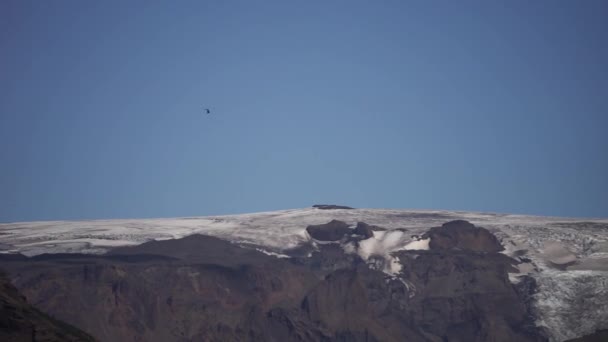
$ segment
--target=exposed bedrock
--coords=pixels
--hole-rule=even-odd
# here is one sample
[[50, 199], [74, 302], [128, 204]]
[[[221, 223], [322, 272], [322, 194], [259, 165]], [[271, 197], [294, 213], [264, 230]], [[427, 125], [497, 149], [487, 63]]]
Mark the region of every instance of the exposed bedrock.
[[31, 305], [27, 300], [9, 281], [4, 273], [0, 270], [0, 341], [68, 341], [73, 342], [80, 341], [94, 341], [93, 337], [78, 329], [70, 325], [48, 316]]
[[316, 240], [329, 242], [330, 241], [338, 241], [347, 236], [356, 240], [367, 239], [374, 236], [373, 231], [385, 231], [385, 228], [374, 225], [370, 225], [364, 222], [357, 222], [357, 225], [353, 228], [348, 224], [342, 221], [336, 220], [331, 220], [329, 223], [314, 225], [310, 225], [305, 229], [311, 237]]
[[[376, 269], [369, 260], [365, 261], [356, 253], [346, 253], [340, 243], [319, 244], [315, 249], [291, 258], [278, 258], [212, 237], [196, 235], [177, 240], [155, 241], [138, 246], [118, 248], [103, 256], [64, 255], [45, 258], [2, 258], [2, 265], [9, 271], [14, 284], [40, 309], [85, 330], [102, 341], [418, 341], [465, 341], [469, 342], [506, 341], [546, 341], [542, 332], [535, 327], [529, 308], [530, 297], [536, 288], [532, 285], [515, 287], [509, 280], [507, 271], [513, 271], [514, 260], [498, 252], [501, 246], [490, 232], [462, 221], [429, 230], [431, 250], [404, 250], [392, 253], [401, 266], [400, 273], [388, 274]], [[354, 230], [344, 222], [332, 221], [325, 225], [309, 226], [306, 231], [317, 241], [337, 241], [353, 235], [372, 238], [378, 228], [360, 222]]]
[[353, 234], [361, 236], [364, 239], [366, 239], [374, 236], [373, 232], [376, 231], [385, 231], [386, 229], [378, 226], [372, 225], [370, 225], [364, 222], [358, 222], [356, 226], [353, 231]]
[[440, 227], [431, 228], [429, 232], [424, 235], [423, 238], [430, 238], [429, 248], [433, 250], [452, 250], [456, 249], [467, 250], [477, 252], [499, 252], [505, 250], [496, 237], [490, 232], [484, 228], [477, 227], [467, 221], [461, 220], [455, 220], [444, 224]]
[[333, 220], [325, 224], [314, 225], [310, 225], [305, 229], [311, 237], [317, 240], [322, 241], [337, 241], [343, 238], [346, 234], [351, 232], [352, 230], [347, 223], [337, 220]]

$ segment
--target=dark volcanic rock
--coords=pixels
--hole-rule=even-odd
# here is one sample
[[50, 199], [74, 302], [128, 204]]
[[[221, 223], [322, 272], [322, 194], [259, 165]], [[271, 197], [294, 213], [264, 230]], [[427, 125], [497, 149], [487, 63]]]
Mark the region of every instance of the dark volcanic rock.
[[209, 263], [232, 267], [236, 265], [246, 264], [276, 259], [254, 249], [244, 248], [221, 239], [215, 237], [196, 234], [179, 239], [175, 239], [158, 241], [152, 241], [136, 246], [121, 247], [111, 250], [106, 254], [109, 256], [131, 257], [141, 255], [161, 257], [177, 260], [188, 260], [191, 262], [203, 261]]
[[72, 326], [48, 316], [30, 305], [14, 286], [9, 281], [1, 270], [0, 273], [0, 341], [95, 341], [92, 337], [78, 329]]
[[429, 336], [434, 336], [439, 341], [468, 341], [473, 342], [496, 341], [544, 341], [544, 337], [535, 329], [527, 313], [527, 307], [508, 279], [508, 271], [513, 271], [514, 260], [500, 253], [482, 254], [465, 251], [422, 251], [414, 253], [402, 252], [399, 256], [403, 266], [402, 277], [410, 283], [415, 292], [405, 309], [416, 323]]
[[582, 337], [565, 341], [568, 342], [604, 342], [608, 341], [608, 330], [599, 330], [592, 334], [586, 335]]
[[343, 209], [354, 209], [354, 208], [346, 206], [338, 205], [319, 204], [314, 204], [316, 205], [313, 205], [313, 208], [323, 209], [324, 210]]
[[337, 220], [333, 220], [328, 223], [317, 225], [309, 225], [306, 229], [309, 235], [313, 238], [320, 241], [336, 241], [341, 239], [348, 233], [352, 231], [347, 223]]
[[[115, 250], [116, 254], [91, 258], [71, 257], [65, 254], [63, 259], [8, 262], [4, 264], [12, 274], [19, 274], [15, 282], [35, 304], [48, 313], [92, 333], [95, 337], [103, 341], [281, 341], [282, 333], [275, 336], [275, 325], [297, 323], [296, 327], [285, 327], [294, 337], [314, 333], [314, 327], [299, 326], [298, 317], [282, 320], [266, 312], [281, 308], [297, 308], [308, 289], [318, 282], [318, 277], [300, 265], [250, 250], [213, 238], [198, 236], [193, 238], [158, 242]], [[139, 262], [124, 262], [116, 256], [134, 254], [139, 247], [149, 255], [170, 255], [181, 258], [165, 259], [157, 258]]]
[[305, 265], [318, 275], [324, 276], [331, 272], [341, 269], [349, 268], [351, 269], [364, 262], [363, 261], [358, 254], [349, 254], [345, 253], [341, 246], [337, 244], [318, 245], [318, 250], [314, 252], [308, 257], [304, 257], [296, 258], [293, 262], [300, 264]]
[[[465, 341], [469, 342], [502, 341], [540, 342], [546, 340], [534, 324], [528, 306], [535, 288], [534, 284], [523, 281], [516, 287], [509, 282], [508, 275], [516, 261], [497, 252], [496, 240], [490, 232], [463, 222], [453, 222], [426, 233], [437, 244], [430, 251], [401, 251], [393, 254], [401, 262], [402, 270], [398, 275], [388, 275], [380, 271], [383, 264], [375, 265], [373, 256], [365, 262], [357, 253], [345, 253], [341, 244], [308, 244], [295, 251], [292, 258], [277, 258], [215, 238], [198, 235], [176, 240], [156, 241], [132, 247], [118, 248], [103, 256], [59, 255], [55, 257], [13, 258], [2, 262], [13, 277], [16, 286], [44, 311], [90, 332], [101, 341], [269, 341], [273, 342], [304, 341], [316, 342], [401, 341]], [[317, 240], [335, 241], [354, 234], [365, 236], [373, 235], [374, 227], [360, 222], [353, 231], [346, 223], [334, 220], [327, 224], [307, 227], [307, 232]]]
[[461, 220], [456, 220], [444, 224], [440, 227], [435, 227], [425, 234], [423, 238], [430, 238], [429, 246], [431, 250], [448, 250], [457, 249], [478, 252], [482, 252], [491, 253], [505, 250], [496, 237], [485, 228], [477, 227], [467, 221]]
[[409, 321], [401, 318], [399, 312], [398, 299], [404, 297], [406, 292], [402, 283], [386, 281], [386, 275], [378, 271], [371, 270], [362, 265], [356, 268], [349, 270], [342, 269], [331, 273], [310, 292], [303, 301], [302, 307], [311, 321], [318, 322], [329, 330], [336, 332], [334, 340], [345, 341], [426, 341], [417, 327], [413, 326]]
[[376, 226], [366, 224], [368, 223], [362, 222], [358, 222], [353, 232], [353, 234], [361, 235], [362, 236], [366, 239], [373, 237], [373, 231], [384, 230], [386, 229]]
[[9, 261], [24, 261], [28, 260], [28, 257], [22, 254], [18, 253], [9, 253], [7, 254], [0, 254], [0, 262]]

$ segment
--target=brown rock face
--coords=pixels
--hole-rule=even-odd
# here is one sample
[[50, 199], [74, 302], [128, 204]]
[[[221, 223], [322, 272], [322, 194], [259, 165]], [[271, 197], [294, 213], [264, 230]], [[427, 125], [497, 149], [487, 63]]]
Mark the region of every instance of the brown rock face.
[[441, 227], [435, 227], [425, 234], [424, 238], [430, 238], [429, 246], [431, 250], [450, 250], [457, 249], [478, 252], [494, 253], [505, 250], [494, 235], [484, 228], [477, 227], [467, 221], [459, 220], [444, 223]]
[[195, 235], [183, 239], [147, 243], [140, 246], [118, 249], [108, 256], [84, 256], [80, 255], [42, 256], [24, 262], [4, 263], [10, 267], [17, 283], [34, 303], [45, 311], [93, 333], [95, 337], [103, 341], [178, 341], [182, 340], [213, 341], [277, 341], [272, 328], [282, 321], [276, 309], [297, 307], [306, 292], [319, 279], [304, 268], [253, 250], [242, 248], [217, 238]]
[[90, 341], [95, 341], [92, 337], [76, 328], [63, 322], [50, 317], [31, 306], [13, 285], [9, 282], [4, 273], [0, 272], [0, 341]]
[[[309, 256], [280, 259], [215, 238], [197, 235], [177, 240], [151, 242], [139, 246], [117, 249], [105, 256], [63, 255], [0, 259], [11, 275], [16, 285], [42, 310], [83, 329], [103, 341], [354, 341], [464, 341], [471, 342], [500, 341], [546, 341], [528, 316], [525, 292], [509, 283], [507, 272], [515, 261], [497, 252], [490, 232], [473, 227], [456, 228], [444, 225], [427, 233], [446, 248], [434, 248], [429, 251], [401, 251], [394, 255], [402, 263], [402, 272], [394, 277], [371, 268], [356, 254], [346, 254], [339, 244], [323, 244]], [[308, 232], [328, 241], [338, 240], [353, 231], [343, 222], [332, 220], [328, 234], [324, 227], [315, 226]]]
[[338, 270], [327, 275], [303, 300], [302, 309], [310, 320], [329, 331], [333, 332], [333, 341], [425, 341], [423, 332], [417, 326], [413, 325], [411, 319], [403, 310], [403, 304], [407, 302], [407, 291], [403, 283], [395, 279], [388, 278], [381, 272], [372, 270], [361, 264], [356, 268]]
[[399, 255], [403, 265], [403, 276], [411, 285], [415, 292], [405, 310], [410, 313], [411, 317], [429, 333], [448, 341], [537, 341], [542, 339], [530, 324], [526, 303], [508, 279], [507, 271], [512, 270], [513, 259], [498, 253], [485, 254], [463, 251], [429, 251], [417, 253], [404, 252]]

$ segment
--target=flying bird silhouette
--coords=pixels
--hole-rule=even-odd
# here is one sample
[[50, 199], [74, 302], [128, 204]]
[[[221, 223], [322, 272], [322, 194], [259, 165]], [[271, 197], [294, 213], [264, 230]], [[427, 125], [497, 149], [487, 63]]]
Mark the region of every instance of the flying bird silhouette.
[[206, 108], [204, 110], [206, 114], [210, 114], [211, 113], [210, 109]]

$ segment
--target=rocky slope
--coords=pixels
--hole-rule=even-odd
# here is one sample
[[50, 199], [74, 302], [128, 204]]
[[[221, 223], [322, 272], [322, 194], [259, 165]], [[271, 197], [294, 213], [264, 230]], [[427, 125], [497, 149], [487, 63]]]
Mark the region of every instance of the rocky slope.
[[[86, 255], [40, 255], [35, 257], [4, 259], [3, 264], [10, 272], [16, 285], [42, 310], [84, 329], [103, 341], [174, 341], [185, 340], [218, 341], [543, 341], [547, 338], [534, 324], [526, 298], [508, 279], [517, 261], [497, 252], [500, 246], [492, 233], [463, 221], [455, 221], [430, 230], [428, 235], [430, 250], [402, 250], [395, 255], [402, 267], [398, 274], [387, 273], [385, 255], [372, 255], [365, 260], [356, 253], [347, 253], [338, 245], [332, 244], [313, 249], [312, 256], [279, 258], [213, 237], [197, 235], [175, 240], [155, 241], [132, 247], [117, 248], [102, 256]], [[308, 228], [326, 240], [322, 230], [327, 229], [333, 240], [340, 239], [342, 243], [362, 243], [367, 225], [362, 223], [352, 230], [338, 221]]]
[[[0, 225], [0, 248], [30, 256], [0, 256], [0, 266], [9, 270], [13, 282], [40, 309], [86, 330], [101, 340], [155, 340], [382, 341], [403, 340], [404, 336], [413, 341], [564, 341], [608, 329], [607, 288], [608, 220], [585, 220], [455, 212], [317, 208], [219, 217], [143, 220], [21, 223]], [[98, 254], [61, 254], [57, 252], [81, 252]]]
[[4, 273], [0, 271], [0, 341], [11, 341], [15, 342], [22, 341], [49, 341], [95, 341], [91, 336], [70, 325], [48, 316], [30, 305], [26, 300], [10, 282]]

